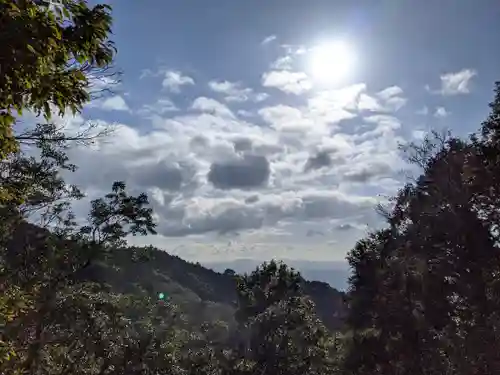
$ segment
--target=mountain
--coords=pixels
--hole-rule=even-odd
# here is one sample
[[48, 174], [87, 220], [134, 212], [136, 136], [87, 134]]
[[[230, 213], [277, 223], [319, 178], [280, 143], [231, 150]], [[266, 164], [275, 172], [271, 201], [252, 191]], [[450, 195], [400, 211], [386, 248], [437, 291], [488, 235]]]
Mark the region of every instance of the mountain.
[[[345, 291], [347, 288], [347, 281], [350, 273], [347, 262], [335, 261], [314, 261], [302, 260], [280, 259], [285, 263], [299, 271], [304, 278], [310, 280], [315, 280], [327, 283], [332, 287], [338, 290]], [[205, 266], [219, 272], [223, 272], [227, 269], [231, 269], [239, 273], [247, 273], [253, 271], [257, 266], [263, 262], [259, 260], [241, 258], [230, 261], [222, 262], [205, 262], [204, 265]]]
[[[110, 286], [113, 291], [125, 293], [146, 293], [156, 298], [161, 292], [167, 296], [168, 301], [176, 305], [191, 325], [200, 325], [220, 321], [230, 327], [234, 322], [233, 316], [236, 309], [236, 274], [230, 271], [221, 273], [205, 267], [198, 263], [191, 263], [159, 249], [151, 247], [129, 247], [111, 250], [105, 260], [93, 263], [79, 275], [85, 280], [99, 282]], [[49, 231], [27, 223], [22, 223], [15, 230], [8, 245], [7, 260], [10, 264], [11, 269], [25, 270], [24, 275], [19, 273], [15, 276], [26, 280], [35, 273], [44, 272], [40, 258], [51, 259], [50, 247], [44, 246], [47, 236], [52, 237]], [[345, 310], [344, 293], [333, 288], [324, 282], [303, 280], [303, 291], [315, 303], [317, 314], [330, 330], [341, 330]], [[69, 240], [57, 240], [67, 251], [77, 253], [80, 249]], [[259, 263], [254, 263], [247, 271], [252, 271]], [[64, 262], [63, 267], [72, 267], [69, 263]]]
[[[221, 273], [205, 267], [198, 263], [191, 263], [153, 247], [145, 248], [132, 247], [115, 251], [106, 264], [102, 264], [99, 272], [104, 280], [125, 292], [132, 292], [137, 286], [151, 294], [165, 293], [175, 304], [179, 305], [181, 309], [192, 322], [197, 324], [206, 321], [221, 320], [231, 324], [233, 314], [236, 308], [236, 277], [232, 272]], [[342, 326], [342, 320], [345, 310], [344, 293], [332, 288], [326, 282], [304, 280], [303, 289], [305, 294], [309, 296], [316, 306], [317, 313], [327, 327], [333, 330], [339, 330]]]

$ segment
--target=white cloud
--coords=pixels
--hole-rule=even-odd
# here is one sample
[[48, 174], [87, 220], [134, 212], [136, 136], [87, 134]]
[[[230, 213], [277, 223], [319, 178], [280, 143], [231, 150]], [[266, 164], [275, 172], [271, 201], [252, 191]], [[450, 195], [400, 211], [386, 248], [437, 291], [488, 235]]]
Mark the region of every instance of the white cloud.
[[450, 96], [464, 94], [468, 94], [470, 91], [470, 86], [472, 78], [477, 75], [476, 71], [472, 69], [464, 69], [454, 73], [447, 73], [440, 76], [441, 84], [440, 90], [436, 91], [431, 91], [435, 93], [438, 93], [444, 96]]
[[398, 86], [391, 86], [377, 93], [377, 96], [383, 100], [387, 100], [393, 97], [402, 95], [403, 93], [403, 89]]
[[308, 76], [303, 72], [292, 72], [282, 70], [284, 71], [272, 71], [264, 73], [262, 77], [262, 85], [265, 87], [273, 87], [278, 89], [286, 93], [298, 95], [308, 91], [312, 88], [312, 84]]
[[393, 132], [401, 127], [401, 123], [396, 117], [387, 115], [374, 115], [363, 118], [367, 122], [377, 124], [376, 128], [370, 132], [367, 132], [361, 135], [363, 136], [384, 133]]
[[272, 70], [290, 70], [292, 69], [293, 61], [292, 57], [288, 55], [277, 58], [271, 65]]
[[254, 115], [253, 112], [246, 110], [241, 109], [237, 111], [237, 114], [243, 117], [252, 117]]
[[312, 130], [316, 124], [315, 124], [313, 120], [305, 117], [302, 111], [296, 108], [280, 104], [276, 106], [263, 108], [258, 111], [259, 115], [276, 130], [286, 132], [306, 132]]
[[258, 112], [261, 117], [276, 130], [282, 132], [290, 132], [294, 133], [307, 132], [309, 138], [328, 136], [338, 123], [344, 120], [356, 117], [355, 111], [358, 109], [358, 101], [361, 94], [367, 87], [363, 84], [357, 84], [334, 90], [326, 90], [316, 93], [307, 100], [307, 105], [302, 107], [293, 107], [281, 104], [274, 106], [261, 108]]
[[362, 111], [369, 111], [376, 112], [383, 111], [383, 107], [380, 104], [377, 99], [373, 97], [363, 93], [364, 94], [361, 94], [359, 98], [358, 109]]
[[448, 116], [449, 114], [449, 112], [443, 107], [437, 107], [434, 113], [434, 117], [439, 118], [444, 118]]
[[269, 99], [269, 94], [265, 93], [256, 93], [254, 99], [255, 102], [260, 102], [266, 100], [268, 97]]
[[271, 35], [267, 37], [262, 40], [261, 44], [264, 45], [268, 44], [276, 40], [277, 38], [277, 36], [275, 35]]
[[398, 86], [391, 86], [381, 91], [376, 94], [378, 98], [382, 101], [383, 111], [388, 112], [396, 112], [400, 109], [407, 103], [407, 99], [403, 97], [403, 90]]
[[[391, 89], [382, 94], [370, 92], [364, 83], [333, 90], [313, 91], [299, 101], [276, 101], [258, 110], [253, 106], [237, 107], [238, 118], [227, 105], [210, 97], [197, 97], [186, 111], [182, 111], [164, 94], [139, 110], [151, 123], [144, 126], [119, 124], [110, 141], [96, 144], [95, 149], [79, 148], [71, 150], [73, 160], [85, 160], [80, 169], [68, 182], [75, 182], [93, 194], [105, 193], [113, 180], [125, 180], [132, 191], [147, 191], [158, 218], [160, 237], [141, 239], [142, 243], [155, 243], [169, 251], [179, 236], [186, 248], [197, 248], [195, 257], [200, 256], [202, 249], [213, 248], [229, 257], [258, 249], [274, 255], [273, 246], [281, 248], [285, 241], [277, 238], [289, 237], [288, 253], [301, 258], [302, 241], [320, 240], [304, 236], [308, 227], [323, 232], [322, 243], [319, 257], [329, 257], [330, 248], [325, 245], [330, 241], [337, 241], [336, 249], [348, 250], [360, 232], [337, 229], [340, 219], [360, 228], [364, 225], [376, 226], [380, 219], [375, 215], [374, 206], [381, 198], [377, 194], [389, 194], [397, 188], [395, 174], [401, 162], [398, 152], [400, 122], [394, 113], [382, 112], [393, 97], [402, 98], [402, 90]], [[209, 174], [214, 165], [227, 166], [219, 169], [226, 179], [243, 178], [250, 168], [234, 168], [236, 160], [265, 161], [265, 183], [252, 185], [251, 190], [233, 181], [217, 188], [210, 180]], [[225, 81], [213, 81], [208, 86], [223, 97], [234, 94], [236, 90], [246, 90], [243, 85]], [[307, 168], [308, 162], [320, 153], [328, 154], [328, 162], [323, 162], [320, 168]], [[229, 233], [243, 240], [241, 244], [233, 243], [228, 251], [227, 240]], [[373, 116], [362, 117], [368, 113], [359, 113], [361, 108], [374, 109]]]
[[240, 83], [236, 82], [222, 81], [217, 81], [213, 80], [208, 83], [209, 86], [212, 91], [225, 95], [225, 100], [229, 102], [245, 102], [251, 100], [255, 102], [259, 102], [267, 99], [269, 94], [263, 93], [256, 93], [250, 88], [243, 88]]
[[162, 82], [162, 86], [166, 89], [172, 92], [177, 93], [179, 92], [181, 87], [187, 85], [194, 85], [194, 80], [190, 77], [181, 73], [182, 72], [169, 70], [165, 72], [164, 78]]
[[234, 114], [228, 107], [214, 99], [205, 97], [197, 97], [193, 102], [191, 106], [192, 109], [224, 117], [234, 118]]
[[389, 87], [373, 95], [368, 94], [366, 84], [356, 84], [335, 90], [327, 90], [319, 93], [313, 100], [316, 104], [322, 102], [321, 107], [330, 107], [341, 108], [352, 111], [363, 111], [383, 113], [389, 113], [396, 112], [407, 103], [407, 99], [402, 96], [403, 92], [402, 89], [396, 86]]
[[418, 129], [412, 131], [412, 138], [419, 141], [425, 140], [424, 139], [427, 134], [428, 133], [424, 130]]
[[221, 93], [228, 94], [232, 94], [232, 93], [239, 88], [237, 88], [238, 84], [227, 81], [210, 81], [208, 84], [211, 89], [216, 92]]
[[139, 114], [147, 117], [155, 115], [164, 115], [168, 113], [173, 112], [179, 111], [179, 109], [170, 99], [166, 98], [159, 98], [155, 103], [151, 104], [146, 104], [141, 107], [138, 111]]
[[105, 110], [116, 111], [128, 111], [130, 110], [127, 104], [124, 99], [120, 96], [116, 95], [105, 99], [104, 100], [100, 105], [101, 108]]
[[309, 107], [320, 112], [328, 111], [330, 109], [343, 109], [351, 111], [356, 110], [358, 101], [360, 94], [366, 90], [366, 85], [361, 83], [362, 84], [356, 84], [339, 89], [333, 90], [325, 90], [318, 93], [308, 100]]
[[159, 233], [170, 236], [181, 236], [211, 232], [225, 233], [233, 231], [259, 229], [264, 226], [273, 226], [280, 222], [286, 221], [293, 218], [303, 221], [323, 221], [328, 218], [337, 219], [353, 216], [374, 209], [377, 202], [375, 198], [361, 196], [353, 197], [336, 190], [326, 191], [320, 191], [313, 189], [307, 189], [300, 191], [291, 191], [278, 194], [261, 194], [255, 202], [247, 203], [243, 197], [195, 197], [175, 204], [184, 213], [182, 222], [172, 221], [159, 229]]
[[407, 99], [406, 98], [398, 97], [395, 96], [388, 99], [385, 103], [385, 107], [387, 111], [395, 112], [402, 108], [402, 107], [406, 105], [407, 101]]

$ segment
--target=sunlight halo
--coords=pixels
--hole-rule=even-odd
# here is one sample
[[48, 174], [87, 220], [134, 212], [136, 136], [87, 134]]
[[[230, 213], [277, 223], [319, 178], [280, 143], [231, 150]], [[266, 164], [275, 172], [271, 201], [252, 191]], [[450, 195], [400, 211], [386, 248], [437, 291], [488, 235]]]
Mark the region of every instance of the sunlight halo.
[[308, 70], [311, 77], [320, 84], [330, 85], [339, 83], [349, 77], [354, 71], [356, 60], [353, 49], [346, 41], [333, 41], [316, 45], [309, 51], [308, 62]]

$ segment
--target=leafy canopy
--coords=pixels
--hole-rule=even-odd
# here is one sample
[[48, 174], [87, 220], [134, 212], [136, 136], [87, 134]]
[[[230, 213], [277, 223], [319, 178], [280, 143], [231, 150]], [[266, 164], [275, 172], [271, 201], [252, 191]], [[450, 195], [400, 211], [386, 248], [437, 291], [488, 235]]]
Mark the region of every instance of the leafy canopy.
[[89, 78], [87, 73], [96, 68], [103, 68], [110, 64], [114, 55], [114, 45], [108, 38], [111, 31], [111, 23], [110, 6], [102, 4], [91, 7], [83, 0], [61, 0], [59, 5], [54, 5], [47, 1], [21, 0], [0, 0], [0, 46], [0, 126], [0, 160], [4, 159], [18, 147], [12, 128], [15, 124], [17, 116], [28, 110], [49, 120], [54, 110], [61, 116], [68, 112], [78, 112], [89, 99]]

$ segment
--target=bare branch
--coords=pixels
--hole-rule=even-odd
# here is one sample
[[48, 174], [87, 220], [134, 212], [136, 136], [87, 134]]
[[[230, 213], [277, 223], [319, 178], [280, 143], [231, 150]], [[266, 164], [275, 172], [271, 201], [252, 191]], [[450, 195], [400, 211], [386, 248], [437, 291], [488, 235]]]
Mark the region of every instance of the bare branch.
[[36, 145], [43, 141], [55, 144], [63, 148], [67, 148], [71, 142], [81, 145], [88, 146], [92, 144], [98, 139], [107, 137], [113, 133], [114, 129], [111, 125], [99, 130], [100, 124], [96, 122], [88, 121], [86, 127], [80, 129], [74, 134], [66, 134], [64, 124], [58, 127], [54, 124], [37, 124], [35, 129], [29, 129], [24, 131], [14, 137], [21, 145]]
[[441, 150], [451, 138], [451, 131], [444, 129], [440, 132], [434, 130], [424, 138], [420, 144], [413, 142], [406, 145], [400, 145], [400, 148], [406, 156], [408, 162], [424, 169], [430, 159], [435, 155], [436, 151]]

